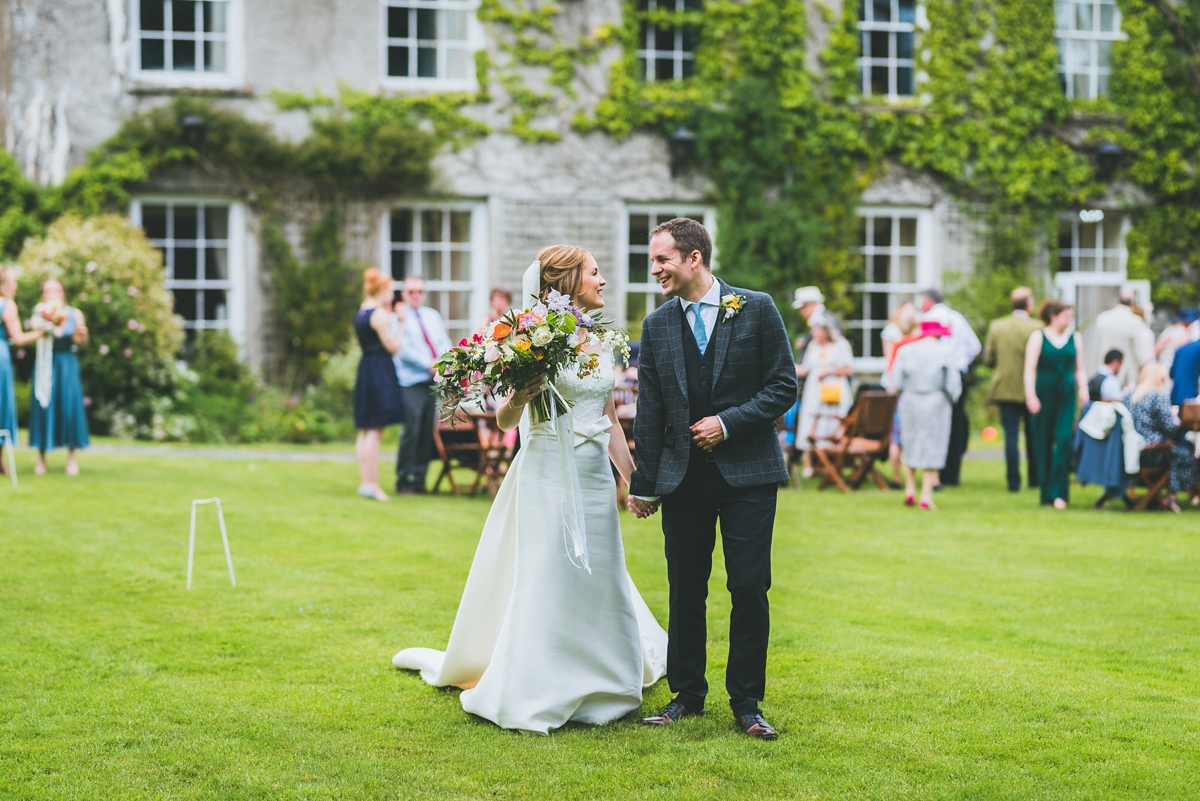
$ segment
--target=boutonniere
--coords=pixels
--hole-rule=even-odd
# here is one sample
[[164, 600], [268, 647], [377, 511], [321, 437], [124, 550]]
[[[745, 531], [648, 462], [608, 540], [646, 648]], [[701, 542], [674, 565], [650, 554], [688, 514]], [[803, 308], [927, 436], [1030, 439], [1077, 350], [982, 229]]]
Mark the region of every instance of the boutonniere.
[[719, 307], [723, 311], [722, 322], [727, 321], [739, 313], [746, 300], [746, 296], [738, 294], [730, 293], [721, 297]]

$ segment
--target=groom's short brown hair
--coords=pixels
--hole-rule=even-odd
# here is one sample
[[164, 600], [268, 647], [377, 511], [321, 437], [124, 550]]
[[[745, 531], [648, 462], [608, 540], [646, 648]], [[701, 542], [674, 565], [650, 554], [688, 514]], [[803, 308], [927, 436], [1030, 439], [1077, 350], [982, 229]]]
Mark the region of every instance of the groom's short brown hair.
[[656, 226], [651, 233], [651, 237], [663, 232], [670, 233], [673, 237], [678, 251], [685, 260], [693, 251], [699, 251], [704, 267], [710, 267], [711, 256], [713, 247], [711, 237], [703, 225], [694, 219], [683, 217], [677, 217], [662, 223]]

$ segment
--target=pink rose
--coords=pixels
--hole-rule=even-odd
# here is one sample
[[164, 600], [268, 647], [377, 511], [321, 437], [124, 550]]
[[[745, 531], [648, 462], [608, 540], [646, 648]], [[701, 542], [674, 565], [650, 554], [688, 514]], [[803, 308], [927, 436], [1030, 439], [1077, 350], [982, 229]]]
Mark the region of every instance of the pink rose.
[[130, 330], [137, 330], [138, 326], [138, 322], [134, 319], [130, 319], [127, 324]]

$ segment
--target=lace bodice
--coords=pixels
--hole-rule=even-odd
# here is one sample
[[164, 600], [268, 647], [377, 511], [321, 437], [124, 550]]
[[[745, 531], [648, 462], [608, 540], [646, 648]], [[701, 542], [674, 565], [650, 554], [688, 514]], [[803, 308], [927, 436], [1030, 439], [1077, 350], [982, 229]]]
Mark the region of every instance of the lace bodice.
[[559, 376], [555, 384], [565, 399], [574, 404], [573, 412], [576, 423], [585, 425], [595, 421], [604, 415], [605, 406], [615, 386], [615, 376], [612, 350], [606, 350], [600, 353], [600, 363], [597, 369], [588, 377], [581, 379], [571, 372], [565, 372]]

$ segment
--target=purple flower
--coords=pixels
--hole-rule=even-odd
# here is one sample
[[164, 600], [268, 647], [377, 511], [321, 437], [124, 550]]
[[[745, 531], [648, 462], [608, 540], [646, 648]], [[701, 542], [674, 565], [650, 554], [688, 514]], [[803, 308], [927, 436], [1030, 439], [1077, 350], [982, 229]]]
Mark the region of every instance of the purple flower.
[[88, 396], [84, 396], [83, 401], [83, 405], [86, 407], [90, 407], [92, 404], [92, 399]]
[[103, 344], [99, 346], [99, 351], [101, 355], [106, 355], [110, 352], [110, 348], [107, 344]]
[[93, 261], [89, 261], [85, 266], [85, 271], [89, 273], [93, 272], [97, 269], [98, 265]]
[[130, 330], [138, 330], [138, 322], [133, 319], [129, 319], [127, 325]]
[[20, 359], [24, 359], [26, 354], [26, 350], [22, 348], [17, 350], [17, 358]]
[[546, 299], [545, 305], [550, 311], [559, 312], [566, 312], [570, 307], [570, 297], [566, 295], [560, 294], [557, 290], [551, 289]]
[[580, 324], [585, 327], [589, 328], [594, 326], [595, 322], [593, 318], [589, 315], [585, 313], [580, 316]]
[[135, 286], [131, 286], [126, 289], [129, 296], [136, 296], [139, 294], [139, 290]]

